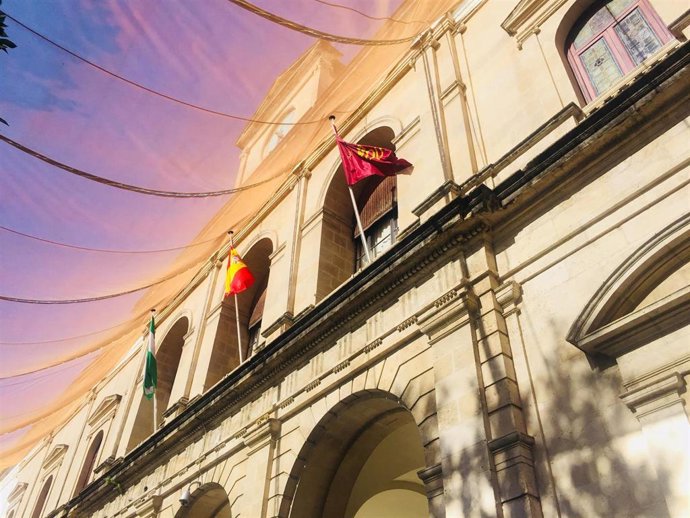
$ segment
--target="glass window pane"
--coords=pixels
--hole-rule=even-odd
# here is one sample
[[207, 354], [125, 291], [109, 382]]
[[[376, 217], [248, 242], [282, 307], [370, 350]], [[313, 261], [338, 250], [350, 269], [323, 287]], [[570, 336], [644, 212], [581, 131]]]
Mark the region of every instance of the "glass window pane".
[[581, 54], [580, 58], [595, 90], [598, 95], [612, 86], [622, 75], [621, 69], [616, 62], [605, 40], [601, 38]]
[[658, 51], [661, 47], [661, 42], [642, 15], [638, 7], [616, 25], [615, 30], [624, 45], [626, 50], [636, 65], [638, 65], [648, 57]]
[[605, 5], [611, 13], [616, 17], [623, 13], [626, 9], [630, 7], [636, 0], [612, 0]]
[[614, 20], [607, 8], [604, 6], [591, 17], [579, 31], [573, 43], [575, 48], [581, 48], [593, 38], [605, 30]]

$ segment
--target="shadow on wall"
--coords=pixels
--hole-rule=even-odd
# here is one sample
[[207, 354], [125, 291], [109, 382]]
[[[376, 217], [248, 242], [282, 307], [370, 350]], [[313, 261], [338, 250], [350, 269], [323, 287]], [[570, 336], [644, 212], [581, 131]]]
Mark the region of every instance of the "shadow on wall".
[[[546, 369], [535, 382], [541, 422], [537, 420], [532, 409], [526, 415], [528, 429], [536, 440], [534, 451], [537, 481], [544, 508], [544, 515], [574, 518], [629, 518], [640, 517], [669, 518], [664, 496], [669, 487], [670, 472], [658, 472], [652, 467], [646, 443], [636, 418], [619, 399], [622, 388], [615, 368], [602, 372], [591, 370], [583, 354], [561, 361], [556, 357], [545, 359]], [[477, 419], [473, 446], [452, 455], [449, 461], [452, 473], [445, 473], [443, 478], [454, 482], [446, 492], [446, 506], [461, 508], [465, 517], [483, 517], [496, 516], [489, 502], [479, 500], [490, 491], [492, 477], [486, 438], [481, 419]], [[523, 406], [533, 406], [533, 394], [527, 381], [521, 379], [520, 389]], [[561, 340], [553, 325], [554, 333], [550, 343], [573, 347]], [[540, 425], [546, 438], [546, 449], [539, 429]], [[513, 352], [521, 345], [512, 339]], [[555, 484], [556, 499], [549, 469], [549, 463]]]

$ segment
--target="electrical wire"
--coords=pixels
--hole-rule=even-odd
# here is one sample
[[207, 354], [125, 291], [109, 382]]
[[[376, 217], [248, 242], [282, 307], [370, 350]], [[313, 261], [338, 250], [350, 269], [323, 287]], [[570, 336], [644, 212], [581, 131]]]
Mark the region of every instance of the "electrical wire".
[[271, 22], [282, 26], [288, 29], [296, 31], [309, 36], [332, 42], [346, 44], [362, 46], [383, 46], [400, 44], [410, 42], [416, 38], [417, 34], [403, 38], [388, 40], [377, 40], [345, 37], [336, 35], [322, 31], [297, 23], [264, 10], [257, 6], [245, 0], [227, 0], [231, 3]]
[[44, 155], [37, 151], [27, 147], [5, 136], [0, 134], [0, 140], [1, 140], [19, 150], [55, 167], [88, 180], [119, 189], [146, 195], [173, 198], [200, 198], [224, 196], [248, 190], [268, 183], [284, 175], [282, 172], [260, 181], [250, 184], [234, 188], [215, 191], [199, 192], [181, 192], [152, 189], [120, 182], [89, 173], [60, 162]]
[[226, 235], [223, 234], [213, 238], [182, 246], [161, 249], [143, 250], [127, 250], [107, 249], [95, 248], [64, 243], [36, 236], [15, 230], [5, 226], [0, 225], [0, 229], [23, 237], [44, 243], [71, 249], [94, 252], [117, 254], [147, 254], [158, 253], [182, 250], [204, 245], [215, 241]]
[[187, 272], [197, 264], [196, 261], [192, 265], [178, 270], [167, 276], [140, 287], [134, 288], [120, 292], [92, 297], [73, 299], [33, 299], [16, 297], [4, 295], [0, 295], [0, 300], [10, 302], [26, 304], [49, 305], [59, 305], [95, 302], [123, 296], [138, 292], [156, 286], [174, 278], [183, 273]]
[[414, 20], [407, 21], [394, 18], [390, 17], [377, 17], [369, 15], [361, 11], [351, 7], [335, 3], [328, 2], [324, 0], [314, 0], [318, 3], [332, 7], [338, 8], [354, 12], [368, 19], [379, 21], [389, 21], [393, 22], [407, 25], [412, 24], [416, 24], [425, 25], [430, 23], [426, 21]]
[[322, 123], [323, 119], [287, 123], [282, 121], [272, 121], [257, 119], [226, 113], [211, 109], [189, 102], [179, 99], [153, 89], [109, 70], [87, 59], [63, 46], [28, 26], [9, 14], [3, 12], [7, 17], [23, 28], [36, 36], [77, 59], [106, 74], [137, 88], [172, 102], [210, 114], [235, 120], [266, 125], [287, 126], [308, 125]]
[[64, 342], [96, 335], [122, 327], [122, 326], [132, 324], [141, 319], [141, 316], [133, 319], [119, 323], [111, 327], [95, 331], [80, 335], [55, 339], [39, 341], [13, 342], [8, 342], [0, 341], [0, 346], [17, 346], [38, 345], [52, 343]]

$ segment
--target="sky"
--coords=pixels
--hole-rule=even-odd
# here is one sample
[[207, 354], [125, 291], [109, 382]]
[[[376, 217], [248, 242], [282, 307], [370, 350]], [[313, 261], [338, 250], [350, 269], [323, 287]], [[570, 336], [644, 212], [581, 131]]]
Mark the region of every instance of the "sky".
[[[102, 177], [150, 188], [179, 191], [209, 191], [233, 187], [239, 161], [236, 140], [246, 123], [180, 104], [136, 87], [97, 68], [104, 69], [168, 96], [224, 113], [251, 117], [276, 77], [316, 41], [312, 38], [284, 28], [247, 12], [225, 0], [207, 0], [203, 2], [110, 0], [4, 0], [1, 8], [13, 18], [56, 43], [61, 49], [8, 18], [7, 33], [18, 47], [0, 55], [0, 115], [10, 126], [0, 125], [0, 134], [55, 160]], [[12, 231], [84, 247], [136, 251], [186, 246], [229, 198], [182, 199], [158, 198], [117, 189], [78, 178], [0, 141], [0, 275], [0, 295], [32, 299], [74, 299], [115, 293], [145, 285], [160, 278], [181, 252], [133, 253], [108, 253], [70, 249], [33, 240]], [[0, 452], [12, 447], [30, 429], [23, 416], [38, 416], [99, 356], [98, 351], [83, 355], [108, 334], [141, 325], [132, 311], [143, 292], [86, 304], [44, 305], [0, 301]], [[380, 23], [315, 0], [262, 1], [255, 4], [279, 15], [320, 30], [353, 37], [368, 37]], [[343, 4], [377, 17], [392, 13], [399, 0], [343, 0]], [[358, 49], [340, 45], [346, 62]], [[78, 359], [43, 369], [75, 355]], [[95, 64], [89, 66], [70, 51]]]

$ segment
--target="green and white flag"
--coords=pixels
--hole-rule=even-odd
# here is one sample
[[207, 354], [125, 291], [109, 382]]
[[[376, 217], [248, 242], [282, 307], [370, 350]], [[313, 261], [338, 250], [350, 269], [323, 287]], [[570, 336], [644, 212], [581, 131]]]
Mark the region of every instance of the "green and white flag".
[[146, 352], [144, 376], [143, 389], [145, 397], [149, 400], [153, 398], [157, 384], [157, 367], [155, 355], [155, 324], [154, 315], [152, 311], [149, 328], [148, 345]]

